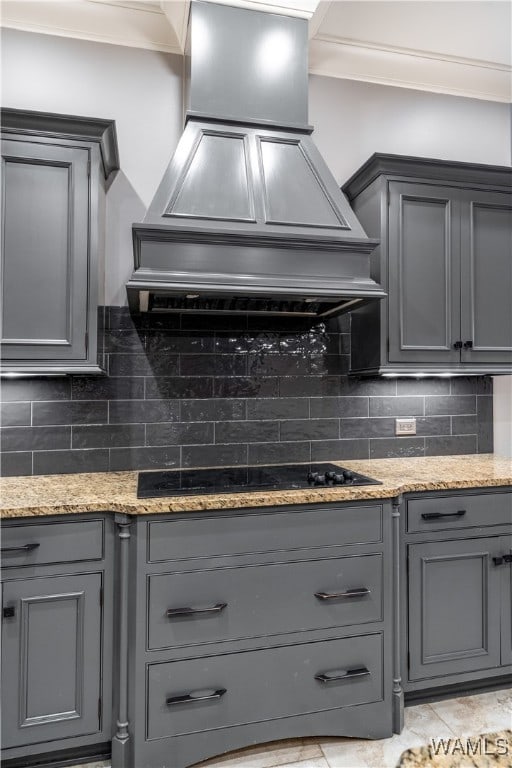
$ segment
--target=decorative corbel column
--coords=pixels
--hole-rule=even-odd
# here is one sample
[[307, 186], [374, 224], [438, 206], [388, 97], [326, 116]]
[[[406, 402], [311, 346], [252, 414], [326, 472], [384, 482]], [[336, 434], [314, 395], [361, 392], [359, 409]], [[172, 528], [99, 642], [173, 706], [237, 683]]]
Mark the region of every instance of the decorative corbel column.
[[128, 604], [129, 550], [131, 521], [128, 517], [116, 518], [117, 534], [119, 539], [118, 582], [119, 586], [118, 621], [118, 657], [118, 708], [116, 722], [116, 730], [112, 740], [112, 768], [125, 768], [128, 764], [128, 756], [130, 744], [128, 713]]
[[400, 506], [403, 498], [400, 496], [392, 499], [392, 536], [393, 550], [392, 554], [393, 568], [393, 681], [392, 701], [393, 713], [393, 731], [398, 734], [402, 731], [404, 724], [404, 695], [401, 676], [401, 610], [400, 599], [401, 595], [400, 576]]

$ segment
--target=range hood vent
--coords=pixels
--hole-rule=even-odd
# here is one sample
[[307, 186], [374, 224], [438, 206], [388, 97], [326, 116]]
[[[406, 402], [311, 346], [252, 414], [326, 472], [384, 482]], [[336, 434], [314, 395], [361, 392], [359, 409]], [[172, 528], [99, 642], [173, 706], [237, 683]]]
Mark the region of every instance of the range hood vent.
[[293, 314], [314, 317], [338, 314], [386, 294], [370, 276], [370, 255], [379, 242], [367, 237], [311, 139], [312, 127], [307, 124], [307, 22], [303, 19], [194, 0], [191, 5], [187, 62], [187, 109], [185, 130], [142, 224], [133, 224], [135, 270], [126, 288], [132, 311]]

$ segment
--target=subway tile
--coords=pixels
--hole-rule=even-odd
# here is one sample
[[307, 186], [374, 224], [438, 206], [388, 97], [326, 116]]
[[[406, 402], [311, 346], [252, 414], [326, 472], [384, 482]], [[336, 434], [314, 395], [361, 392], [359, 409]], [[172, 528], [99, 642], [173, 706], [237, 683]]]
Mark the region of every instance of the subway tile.
[[32, 414], [33, 426], [50, 425], [97, 424], [105, 424], [108, 420], [108, 401], [99, 401], [38, 402], [34, 402], [32, 406]]
[[359, 378], [349, 376], [344, 380], [344, 384], [342, 394], [362, 396], [373, 396], [384, 397], [396, 395], [397, 389], [397, 383], [396, 379], [378, 378]]
[[209, 422], [192, 422], [184, 423], [177, 422], [171, 423], [148, 424], [146, 428], [146, 445], [151, 446], [171, 445], [204, 444], [213, 443], [214, 439], [214, 430], [213, 423]]
[[78, 426], [73, 427], [72, 436], [72, 443], [73, 449], [78, 448], [99, 448], [143, 446], [145, 438], [145, 429], [144, 425], [134, 424], [112, 425], [97, 425]]
[[424, 415], [424, 401], [423, 397], [409, 396], [401, 397], [370, 397], [369, 402], [369, 416], [392, 417], [411, 417]]
[[131, 399], [143, 399], [144, 395], [144, 379], [140, 377], [129, 378], [117, 377], [73, 377], [72, 384], [72, 400], [94, 400]]
[[215, 333], [214, 338], [213, 350], [215, 353], [244, 354], [248, 353], [253, 345], [254, 337], [252, 334], [241, 332], [222, 332], [220, 331]]
[[450, 380], [442, 378], [424, 378], [416, 379], [406, 378], [400, 379], [397, 379], [397, 396], [413, 396], [436, 395], [450, 395]]
[[247, 401], [247, 418], [266, 420], [278, 419], [309, 418], [309, 398], [259, 398]]
[[437, 435], [449, 435], [451, 430], [450, 416], [435, 416], [433, 417], [416, 417], [416, 428], [418, 436]]
[[107, 322], [107, 327], [112, 331], [124, 330], [145, 329], [149, 323], [149, 315], [146, 313], [131, 313], [128, 307], [124, 306], [111, 306], [106, 308]]
[[34, 452], [34, 475], [55, 474], [64, 474], [86, 472], [106, 472], [109, 468], [109, 455], [108, 450], [104, 449], [100, 450], [96, 449], [90, 450], [68, 450], [38, 451]]
[[367, 417], [369, 413], [369, 402], [368, 397], [345, 396], [339, 397], [312, 397], [310, 400], [310, 412], [312, 418], [331, 417]]
[[179, 467], [180, 463], [180, 448], [173, 446], [168, 446], [164, 447], [144, 447], [122, 448], [110, 448], [110, 471], [136, 470], [153, 469], [167, 469]]
[[387, 437], [393, 437], [395, 434], [395, 418], [344, 418], [340, 420], [340, 437], [345, 439], [354, 438]]
[[150, 331], [147, 336], [146, 345], [146, 350], [149, 355], [163, 355], [189, 353], [210, 353], [214, 352], [214, 338], [212, 334], [207, 335], [196, 332], [179, 331], [171, 332], [164, 332]]
[[71, 427], [67, 426], [47, 426], [43, 427], [20, 427], [2, 428], [0, 431], [0, 442], [2, 451], [27, 451], [51, 449], [65, 449], [71, 447]]
[[425, 437], [425, 455], [429, 456], [444, 455], [467, 454], [473, 454], [477, 452], [477, 439], [476, 435], [460, 435], [456, 436], [447, 436]]
[[2, 477], [23, 476], [32, 475], [32, 452], [2, 452], [0, 455], [0, 476]]
[[339, 437], [339, 419], [304, 419], [302, 420], [289, 420], [280, 422], [280, 437], [281, 441], [295, 441], [308, 440], [335, 439]]
[[369, 458], [369, 439], [340, 439], [334, 440], [311, 441], [311, 461], [327, 461], [336, 460], [365, 459]]
[[71, 395], [71, 385], [69, 377], [48, 377], [50, 378], [7, 379], [2, 379], [2, 402], [28, 401], [45, 400], [45, 401], [70, 399]]
[[493, 380], [492, 376], [477, 376], [477, 395], [493, 395]]
[[348, 373], [350, 366], [350, 359], [348, 355], [328, 355], [312, 355], [310, 358], [311, 374], [332, 375], [342, 376]]
[[247, 359], [245, 355], [192, 354], [182, 354], [180, 357], [180, 372], [182, 376], [244, 376], [247, 372]]
[[267, 441], [271, 442], [279, 440], [279, 425], [277, 421], [235, 421], [233, 422], [220, 422], [215, 424], [215, 442], [223, 444], [234, 443], [243, 443], [262, 442]]
[[183, 446], [181, 450], [182, 454], [182, 467], [205, 467], [228, 466], [247, 465], [248, 461], [247, 452], [247, 446], [242, 444], [224, 445], [205, 445]]
[[463, 395], [453, 395], [449, 396], [427, 396], [425, 399], [425, 416], [440, 415], [451, 415], [472, 414], [476, 413], [476, 397], [471, 395], [467, 396]]
[[248, 458], [249, 464], [270, 464], [283, 463], [306, 462], [310, 460], [310, 442], [283, 442], [281, 443], [257, 443], [249, 444], [248, 449]]
[[0, 426], [4, 427], [27, 426], [31, 424], [31, 402], [23, 402], [19, 403], [15, 402], [13, 403], [2, 403], [0, 406]]
[[109, 402], [109, 423], [114, 424], [145, 423], [179, 421], [179, 412], [180, 404], [178, 400], [114, 400]]
[[181, 328], [184, 330], [198, 330], [208, 332], [219, 330], [226, 331], [243, 331], [247, 329], [248, 325], [247, 315], [203, 315], [183, 314], [181, 317]]
[[321, 396], [338, 396], [341, 394], [343, 385], [343, 377], [333, 376], [292, 376], [288, 377], [280, 377], [279, 382], [279, 389], [281, 397], [297, 397], [304, 396], [308, 397]]
[[351, 350], [351, 339], [350, 334], [344, 333], [339, 336], [339, 350], [341, 354], [346, 354], [350, 356]]
[[395, 438], [376, 438], [370, 440], [370, 458], [395, 458], [423, 456], [425, 451], [425, 440], [430, 438], [414, 437], [399, 437]]
[[284, 333], [308, 333], [319, 324], [313, 319], [295, 316], [280, 316], [258, 315], [248, 316], [247, 325], [249, 330], [267, 331], [273, 333], [277, 332]]
[[222, 398], [263, 397], [274, 397], [278, 396], [279, 388], [279, 381], [277, 377], [262, 377], [238, 377], [234, 378], [226, 377], [218, 377], [214, 379], [214, 396]]
[[307, 375], [310, 371], [310, 359], [307, 357], [282, 354], [263, 354], [259, 355], [249, 354], [247, 358], [248, 374], [252, 376], [265, 375], [280, 375], [284, 376], [293, 375]]
[[213, 379], [208, 377], [195, 377], [191, 378], [183, 377], [153, 377], [145, 379], [145, 397], [148, 401], [150, 399], [197, 398], [211, 398], [213, 394]]
[[491, 453], [493, 450], [493, 400], [492, 396], [484, 395], [479, 395], [477, 398], [477, 415], [478, 423], [477, 444], [479, 453]]
[[475, 435], [478, 431], [478, 419], [476, 415], [472, 415], [452, 416], [452, 428], [451, 433], [454, 435]]
[[474, 376], [465, 377], [463, 376], [458, 376], [450, 378], [451, 388], [451, 395], [472, 395], [477, 393], [478, 381], [478, 377]]
[[148, 325], [151, 330], [163, 331], [176, 330], [182, 328], [182, 318], [180, 314], [170, 313], [165, 314], [153, 313], [148, 314]]
[[246, 415], [246, 401], [243, 399], [205, 399], [181, 400], [180, 405], [180, 421], [186, 422], [191, 421], [197, 421], [201, 422], [212, 421], [218, 422], [245, 419]]
[[143, 353], [145, 346], [145, 332], [134, 330], [109, 330], [105, 337], [105, 351], [109, 353]]
[[109, 354], [109, 374], [112, 376], [173, 376], [178, 375], [179, 369], [179, 359], [177, 355], [121, 354]]

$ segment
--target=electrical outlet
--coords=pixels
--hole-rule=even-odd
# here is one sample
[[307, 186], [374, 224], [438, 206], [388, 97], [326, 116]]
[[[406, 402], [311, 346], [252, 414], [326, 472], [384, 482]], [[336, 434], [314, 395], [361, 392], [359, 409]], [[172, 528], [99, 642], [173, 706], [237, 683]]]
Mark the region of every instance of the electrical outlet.
[[395, 421], [395, 434], [400, 436], [407, 435], [416, 435], [416, 418], [397, 418]]

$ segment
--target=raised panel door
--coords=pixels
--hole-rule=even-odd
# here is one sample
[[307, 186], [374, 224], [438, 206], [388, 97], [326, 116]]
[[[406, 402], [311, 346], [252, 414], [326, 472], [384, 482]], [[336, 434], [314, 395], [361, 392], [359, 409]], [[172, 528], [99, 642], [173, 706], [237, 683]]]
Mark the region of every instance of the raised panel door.
[[446, 676], [448, 684], [450, 676], [465, 672], [487, 669], [500, 666], [500, 572], [492, 558], [500, 553], [500, 537], [485, 538], [409, 545], [408, 639], [409, 643], [409, 677], [411, 681]]
[[461, 209], [461, 338], [463, 342], [462, 363], [493, 363], [512, 364], [512, 194], [495, 192], [465, 191]]
[[99, 709], [101, 670], [101, 608], [100, 603], [101, 573], [47, 577], [4, 582], [2, 597], [2, 748], [16, 747], [95, 733], [100, 730]]
[[89, 218], [88, 149], [24, 140], [9, 139], [2, 142], [3, 207], [2, 212], [2, 356], [5, 361], [32, 362], [63, 361], [85, 361], [87, 357], [87, 327], [89, 252]]
[[389, 186], [389, 272], [388, 277], [389, 363], [430, 363], [459, 364], [460, 354], [453, 344], [460, 338], [460, 282], [459, 275], [460, 239], [459, 201], [456, 192], [447, 188], [415, 183], [391, 182]]

